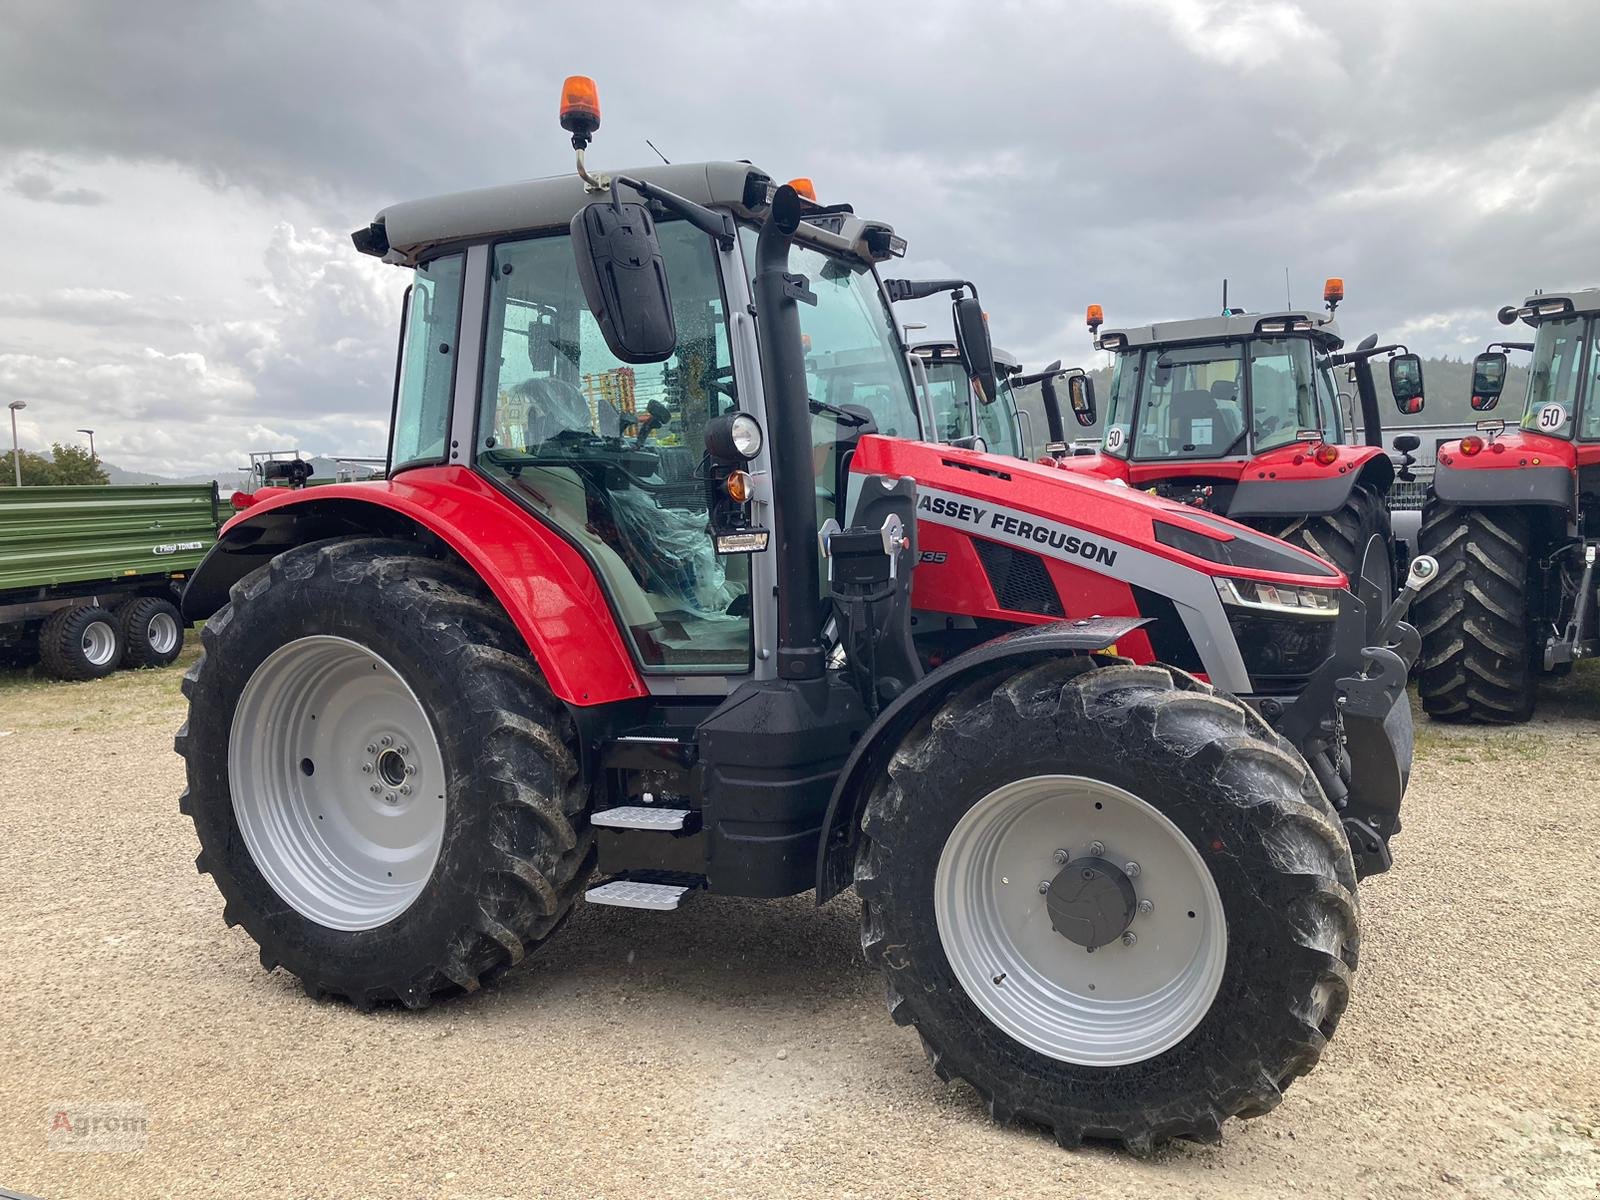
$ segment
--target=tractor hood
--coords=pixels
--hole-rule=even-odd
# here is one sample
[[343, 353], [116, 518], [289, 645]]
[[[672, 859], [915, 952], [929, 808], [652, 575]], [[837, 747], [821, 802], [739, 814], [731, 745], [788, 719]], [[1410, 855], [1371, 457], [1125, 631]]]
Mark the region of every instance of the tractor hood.
[[863, 438], [851, 464], [852, 473], [913, 477], [919, 488], [919, 518], [955, 525], [974, 537], [1034, 547], [1047, 556], [1076, 558], [1089, 567], [1115, 568], [1118, 561], [1161, 559], [1181, 570], [1304, 587], [1343, 588], [1347, 577], [1323, 559], [1239, 523], [1110, 480], [1000, 456], [941, 445], [870, 436]]

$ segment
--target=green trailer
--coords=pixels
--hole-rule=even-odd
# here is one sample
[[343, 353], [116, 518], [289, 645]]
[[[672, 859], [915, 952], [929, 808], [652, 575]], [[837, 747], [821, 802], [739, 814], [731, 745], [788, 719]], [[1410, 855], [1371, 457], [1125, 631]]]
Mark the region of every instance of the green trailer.
[[120, 667], [163, 666], [175, 660], [183, 644], [184, 624], [177, 607], [184, 581], [214, 543], [223, 514], [215, 483], [199, 485], [73, 486], [0, 488], [0, 665], [28, 666], [38, 662], [49, 675], [76, 680], [99, 678]]

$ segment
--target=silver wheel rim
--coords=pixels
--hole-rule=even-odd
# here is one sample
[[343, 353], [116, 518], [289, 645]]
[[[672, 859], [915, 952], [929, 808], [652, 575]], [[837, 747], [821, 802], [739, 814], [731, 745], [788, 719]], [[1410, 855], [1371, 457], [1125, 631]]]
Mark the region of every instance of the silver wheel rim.
[[88, 662], [95, 667], [105, 666], [113, 660], [116, 654], [116, 634], [109, 621], [103, 618], [99, 618], [86, 623], [81, 638], [81, 648]]
[[150, 649], [158, 655], [170, 654], [177, 646], [179, 641], [179, 629], [177, 621], [168, 613], [161, 612], [152, 616], [147, 623], [145, 639]]
[[[1043, 775], [1007, 783], [981, 799], [958, 822], [945, 843], [935, 876], [935, 916], [946, 957], [968, 996], [991, 1022], [1021, 1044], [1052, 1059], [1080, 1065], [1119, 1066], [1151, 1059], [1182, 1041], [1204, 1019], [1219, 989], [1227, 957], [1226, 919], [1216, 884], [1197, 851], [1173, 822], [1151, 805], [1124, 789], [1082, 776]], [[1090, 952], [1053, 929], [1040, 887], [1063, 869], [1055, 851], [1067, 850], [1068, 862], [1087, 855], [1097, 841], [1110, 863], [1138, 863], [1132, 882], [1140, 902], [1149, 901], [1127, 927], [1134, 944], [1118, 940]]]
[[427, 714], [408, 685], [386, 660], [356, 642], [333, 636], [311, 636], [283, 645], [258, 666], [241, 693], [230, 733], [229, 772], [235, 818], [255, 866], [280, 897], [304, 917], [329, 928], [350, 931], [370, 929], [394, 919], [415, 902], [431, 877], [444, 837], [446, 776], [439, 746]]

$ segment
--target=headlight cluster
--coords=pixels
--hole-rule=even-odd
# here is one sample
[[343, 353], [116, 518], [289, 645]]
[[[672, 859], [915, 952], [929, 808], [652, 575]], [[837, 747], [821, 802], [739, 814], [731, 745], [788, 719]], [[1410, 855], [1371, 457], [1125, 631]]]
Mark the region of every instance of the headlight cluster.
[[1214, 582], [1222, 602], [1229, 606], [1321, 618], [1337, 617], [1339, 610], [1338, 591], [1333, 589], [1306, 587], [1270, 583], [1254, 580], [1217, 577]]

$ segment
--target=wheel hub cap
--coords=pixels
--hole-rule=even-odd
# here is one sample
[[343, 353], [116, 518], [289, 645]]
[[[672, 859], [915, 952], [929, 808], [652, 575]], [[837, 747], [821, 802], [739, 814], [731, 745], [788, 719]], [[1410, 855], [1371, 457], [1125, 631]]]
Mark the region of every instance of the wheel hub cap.
[[1046, 907], [1052, 928], [1071, 942], [1090, 950], [1105, 946], [1120, 938], [1132, 923], [1137, 912], [1138, 897], [1132, 882], [1122, 869], [1101, 858], [1084, 857], [1070, 862], [1051, 880], [1046, 896]]

